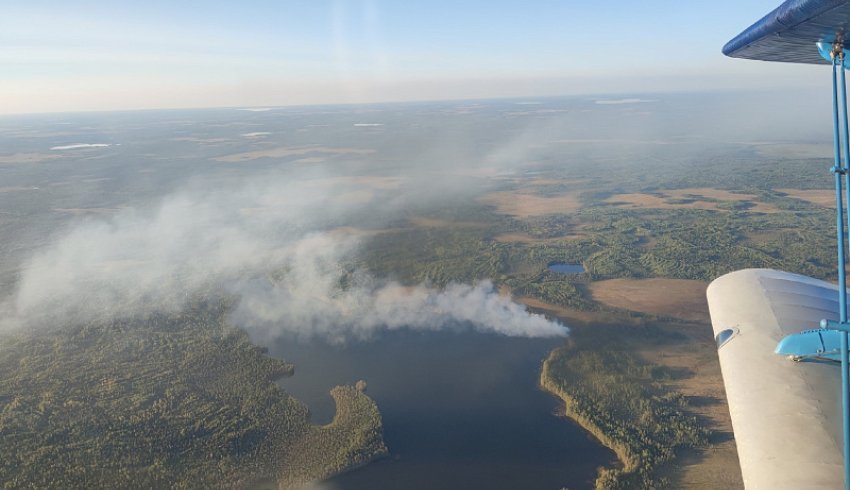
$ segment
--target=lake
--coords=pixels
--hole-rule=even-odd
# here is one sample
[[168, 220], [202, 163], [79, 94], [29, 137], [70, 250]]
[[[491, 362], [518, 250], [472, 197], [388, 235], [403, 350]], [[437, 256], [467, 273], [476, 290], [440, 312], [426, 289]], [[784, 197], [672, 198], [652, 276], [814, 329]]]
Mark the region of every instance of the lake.
[[282, 387], [311, 407], [313, 423], [327, 423], [332, 419], [335, 407], [327, 392], [332, 386], [367, 380], [367, 392], [377, 403], [383, 415], [385, 440], [391, 456], [328, 481], [327, 488], [345, 490], [406, 488], [411, 490], [484, 488], [491, 489], [592, 489], [598, 467], [616, 464], [615, 455], [570, 420], [554, 414], [561, 402], [536, 386], [542, 359], [563, 340], [510, 338], [489, 334], [446, 332], [392, 332], [372, 341], [333, 347], [319, 341], [306, 344], [283, 341], [271, 348], [271, 353], [296, 363], [296, 376], [281, 381]]

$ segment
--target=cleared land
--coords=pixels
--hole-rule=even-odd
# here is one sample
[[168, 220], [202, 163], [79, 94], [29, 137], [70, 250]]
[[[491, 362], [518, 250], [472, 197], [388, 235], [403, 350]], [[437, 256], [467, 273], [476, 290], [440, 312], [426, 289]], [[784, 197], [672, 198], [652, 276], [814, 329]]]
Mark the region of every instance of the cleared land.
[[594, 300], [611, 307], [651, 314], [679, 318], [684, 320], [706, 322], [710, 321], [705, 295], [707, 284], [701, 281], [678, 279], [650, 278], [652, 279], [615, 279], [593, 282], [589, 287]]
[[775, 189], [775, 190], [796, 199], [798, 199], [817, 205], [829, 208], [834, 208], [836, 204], [835, 190], [818, 189], [816, 190], [809, 190], [782, 188]]
[[341, 148], [321, 147], [318, 146], [314, 147], [283, 147], [230, 154], [213, 158], [213, 160], [221, 162], [236, 163], [250, 161], [262, 158], [280, 158], [293, 156], [316, 155], [367, 155], [375, 153], [376, 150], [355, 148]]
[[760, 155], [772, 158], [797, 159], [833, 158], [833, 150], [831, 145], [815, 144], [808, 144], [804, 143], [800, 144], [774, 143], [768, 142], [755, 142], [751, 144]]
[[527, 296], [513, 298], [514, 300], [530, 308], [562, 320], [567, 324], [578, 323], [586, 324], [595, 321], [597, 316], [594, 313], [552, 304]]
[[451, 227], [474, 227], [481, 228], [487, 226], [481, 223], [471, 222], [458, 222], [442, 219], [418, 216], [409, 219], [411, 224], [418, 227], [430, 228]]
[[395, 189], [400, 186], [402, 179], [395, 177], [364, 175], [366, 176], [345, 176], [308, 180], [304, 182], [304, 186], [312, 186], [324, 188], [328, 187], [347, 186], [360, 186], [375, 189]]
[[549, 197], [536, 195], [518, 191], [502, 191], [487, 194], [481, 197], [478, 201], [495, 207], [497, 213], [520, 217], [539, 216], [549, 214], [574, 212], [581, 208], [581, 202], [578, 192], [569, 192], [561, 195]]
[[15, 153], [17, 154], [5, 155], [0, 155], [0, 164], [35, 163], [63, 158], [63, 155], [42, 153]]
[[229, 142], [233, 139], [223, 138], [210, 138], [188, 137], [176, 137], [170, 139], [170, 141], [183, 142], [188, 142], [204, 144], [215, 144]]
[[750, 211], [765, 213], [775, 213], [780, 211], [774, 205], [756, 201], [757, 196], [750, 194], [736, 193], [720, 189], [706, 188], [690, 188], [686, 189], [667, 190], [650, 193], [636, 193], [618, 194], [610, 197], [604, 202], [626, 208], [679, 209], [690, 209], [723, 210], [724, 203], [737, 202], [746, 205]]
[[667, 382], [668, 386], [686, 396], [689, 401], [689, 411], [699, 417], [712, 430], [708, 446], [700, 450], [686, 451], [661, 473], [670, 478], [673, 488], [703, 489], [708, 488], [742, 489], [743, 485], [731, 421], [719, 363], [711, 336], [702, 334], [708, 327], [695, 328], [683, 327], [682, 331], [693, 339], [688, 346], [674, 349], [663, 348], [641, 351], [640, 355], [649, 362], [666, 367], [681, 374]]
[[54, 208], [53, 211], [60, 213], [76, 215], [85, 215], [89, 214], [100, 215], [108, 215], [116, 213], [122, 210], [120, 208]]
[[351, 205], [360, 204], [366, 204], [372, 201], [375, 197], [374, 192], [367, 190], [354, 190], [356, 191], [347, 192], [334, 196], [333, 200], [338, 203]]
[[551, 244], [566, 240], [585, 238], [590, 235], [579, 233], [556, 237], [538, 238], [526, 233], [516, 232], [512, 232], [510, 233], [505, 233], [494, 236], [493, 239], [498, 242], [503, 243], [541, 244]]

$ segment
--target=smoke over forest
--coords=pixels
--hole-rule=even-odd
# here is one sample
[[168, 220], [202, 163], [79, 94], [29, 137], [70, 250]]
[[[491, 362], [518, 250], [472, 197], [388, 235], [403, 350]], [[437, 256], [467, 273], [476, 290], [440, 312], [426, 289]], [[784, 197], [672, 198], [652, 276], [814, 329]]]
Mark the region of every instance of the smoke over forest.
[[[567, 329], [501, 296], [487, 280], [474, 284], [451, 284], [439, 290], [423, 284], [405, 287], [389, 279], [377, 278], [357, 265], [356, 257], [363, 244], [363, 234], [352, 223], [376, 206], [377, 197], [395, 193], [394, 207], [401, 205], [395, 188], [400, 179], [348, 179], [269, 174], [241, 179], [238, 185], [209, 191], [209, 187], [198, 183], [167, 197], [152, 209], [127, 209], [110, 218], [90, 218], [72, 227], [29, 259], [14, 296], [6, 302], [6, 326], [88, 321], [124, 317], [151, 310], [176, 311], [202, 292], [227, 292], [238, 300], [231, 319], [261, 341], [288, 334], [303, 338], [320, 337], [336, 343], [350, 338], [365, 339], [380, 329], [438, 329], [460, 325], [511, 336], [549, 337], [566, 335]], [[383, 212], [383, 219], [391, 219], [393, 213]]]

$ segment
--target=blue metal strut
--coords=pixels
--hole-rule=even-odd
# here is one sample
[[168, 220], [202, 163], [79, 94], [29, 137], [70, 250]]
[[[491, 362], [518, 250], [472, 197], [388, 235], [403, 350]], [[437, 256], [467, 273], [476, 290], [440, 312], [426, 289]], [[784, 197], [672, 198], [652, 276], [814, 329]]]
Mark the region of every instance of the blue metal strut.
[[[786, 336], [777, 346], [776, 353], [786, 355], [795, 360], [841, 360], [841, 386], [844, 472], [845, 490], [850, 490], [850, 363], [848, 359], [850, 323], [848, 319], [846, 263], [846, 240], [844, 210], [844, 183], [847, 189], [847, 228], [850, 229], [850, 169], [847, 164], [850, 157], [850, 122], [848, 115], [845, 52], [842, 41], [831, 44], [818, 43], [818, 48], [824, 57], [830, 59], [832, 66], [832, 88], [834, 143], [834, 165], [831, 170], [835, 176], [836, 216], [838, 267], [839, 321], [821, 320], [821, 330], [810, 330]], [[839, 70], [840, 72], [840, 105], [839, 102]], [[842, 159], [842, 142], [844, 155]]]
[[[847, 128], [847, 85], [844, 73], [844, 50], [842, 45], [833, 51], [832, 66], [832, 115], [835, 144], [835, 166], [831, 169], [835, 176], [835, 192], [838, 247], [838, 284], [839, 324], [847, 325], [847, 288], [846, 259], [844, 244], [844, 194], [841, 183], [841, 174], [847, 175], [847, 167], [842, 163], [840, 141], [844, 141], [844, 160], [850, 155]], [[842, 424], [844, 432], [844, 489], [850, 490], [850, 376], [848, 376], [848, 340], [846, 331], [841, 331], [841, 390]], [[838, 80], [836, 74], [841, 71], [841, 109], [838, 105]], [[843, 137], [838, 126], [839, 112], [844, 124], [844, 132]]]
[[[838, 232], [837, 230], [838, 246], [839, 299], [840, 311], [839, 320], [841, 324], [847, 325], [847, 299], [845, 237], [843, 222], [841, 174], [844, 174], [847, 191], [847, 206], [850, 211], [850, 175], [847, 171], [847, 160], [850, 156], [850, 133], [848, 127], [847, 88], [845, 70], [845, 55], [842, 43], [839, 50], [835, 51], [833, 62], [834, 133], [835, 146], [838, 146], [839, 133], [837, 124], [839, 109], [836, 104], [835, 89], [836, 82], [835, 75], [836, 68], [840, 71], [841, 81], [841, 114], [843, 121], [844, 162], [842, 166], [840, 151], [836, 151], [836, 164], [838, 168], [835, 173], [836, 187]], [[845, 482], [845, 490], [850, 490], [850, 377], [848, 357], [848, 333], [845, 329], [840, 332], [841, 368], [841, 380], [843, 419], [843, 447]], [[850, 213], [848, 213], [848, 227], [850, 227]]]

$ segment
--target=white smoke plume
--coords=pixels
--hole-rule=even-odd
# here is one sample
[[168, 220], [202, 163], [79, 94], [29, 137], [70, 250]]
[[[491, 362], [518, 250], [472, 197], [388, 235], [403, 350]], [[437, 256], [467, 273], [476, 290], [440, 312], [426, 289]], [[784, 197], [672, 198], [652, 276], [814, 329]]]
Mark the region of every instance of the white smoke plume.
[[510, 336], [550, 337], [567, 335], [567, 328], [530, 312], [497, 292], [489, 281], [471, 285], [452, 284], [441, 291], [424, 285], [409, 287], [377, 279], [364, 271], [345, 269], [359, 248], [359, 234], [343, 227], [355, 213], [362, 212], [372, 195], [388, 186], [385, 179], [370, 188], [369, 179], [294, 179], [266, 175], [212, 192], [200, 185], [166, 199], [154, 211], [126, 210], [111, 218], [81, 222], [31, 258], [13, 296], [4, 304], [4, 326], [33, 326], [57, 322], [83, 322], [104, 318], [128, 316], [150, 309], [177, 311], [192, 295], [209, 288], [225, 289], [240, 298], [231, 319], [261, 341], [269, 341], [279, 336], [320, 337], [336, 343], [351, 338], [366, 339], [380, 330], [405, 328], [434, 330], [459, 325]]

